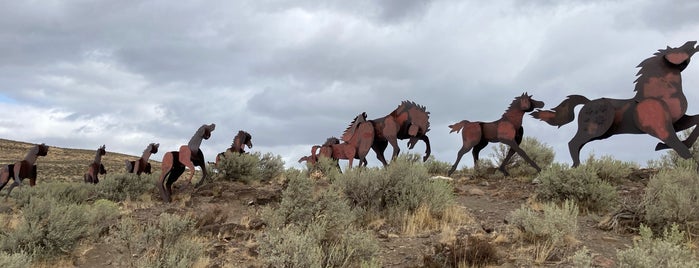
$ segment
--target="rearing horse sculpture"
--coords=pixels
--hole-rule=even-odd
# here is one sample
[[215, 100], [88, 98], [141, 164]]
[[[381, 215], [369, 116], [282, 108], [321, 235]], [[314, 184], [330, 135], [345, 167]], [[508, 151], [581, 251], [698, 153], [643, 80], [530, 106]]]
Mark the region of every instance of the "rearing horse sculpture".
[[375, 129], [375, 137], [373, 143], [372, 148], [376, 153], [378, 158], [384, 166], [388, 165], [383, 154], [389, 142], [393, 148], [392, 160], [396, 158], [400, 151], [400, 149], [397, 143], [397, 139], [409, 139], [408, 145], [409, 149], [413, 148], [419, 139], [424, 141], [426, 145], [425, 155], [423, 161], [428, 159], [431, 151], [429, 139], [426, 134], [429, 130], [429, 112], [427, 112], [425, 107], [410, 101], [403, 101], [398, 107], [388, 115], [384, 117], [370, 120]]
[[99, 181], [98, 174], [106, 174], [107, 172], [103, 165], [101, 163], [101, 157], [106, 154], [105, 145], [103, 145], [97, 149], [95, 157], [92, 163], [89, 164], [87, 172], [84, 175], [84, 182], [89, 183], [97, 184]]
[[7, 196], [8, 198], [13, 188], [20, 185], [22, 180], [26, 178], [30, 178], [30, 186], [35, 186], [36, 184], [37, 172], [36, 161], [39, 156], [46, 156], [49, 148], [48, 146], [43, 143], [34, 146], [30, 149], [24, 159], [24, 160], [15, 162], [14, 164], [10, 164], [3, 167], [0, 173], [0, 191], [8, 183], [10, 178], [12, 178], [14, 182], [9, 186]]
[[509, 174], [505, 168], [516, 151], [522, 158], [538, 171], [542, 169], [533, 161], [529, 157], [519, 146], [523, 137], [522, 119], [524, 114], [532, 111], [536, 108], [542, 108], [545, 104], [540, 101], [532, 99], [526, 92], [520, 96], [515, 98], [506, 111], [499, 120], [491, 122], [472, 122], [465, 120], [449, 126], [451, 129], [450, 133], [463, 130], [462, 135], [463, 144], [457, 155], [457, 159], [451, 168], [448, 173], [449, 177], [455, 171], [463, 155], [473, 148], [472, 154], [474, 159], [474, 166], [477, 165], [479, 152], [490, 142], [502, 142], [510, 147], [498, 170], [509, 176]]
[[162, 172], [157, 185], [162, 197], [165, 202], [171, 202], [172, 185], [182, 174], [186, 168], [189, 168], [190, 172], [187, 180], [190, 185], [195, 172], [195, 166], [199, 166], [203, 174], [201, 179], [196, 185], [196, 187], [201, 186], [207, 177], [206, 163], [202, 152], [200, 146], [203, 139], [209, 139], [215, 128], [215, 124], [208, 125], [204, 124], [197, 130], [187, 145], [182, 145], [178, 151], [173, 151], [165, 153], [162, 162]]
[[[225, 150], [229, 152], [242, 153], [246, 153], [244, 149], [246, 145], [250, 150], [253, 147], [251, 135], [247, 131], [239, 130], [232, 143], [230, 148]], [[215, 164], [217, 168], [220, 161], [221, 157], [225, 157], [225, 151], [224, 152], [217, 154]]]
[[155, 154], [158, 152], [159, 144], [154, 143], [150, 143], [144, 150], [141, 157], [138, 160], [134, 161], [125, 160], [126, 169], [127, 173], [136, 173], [139, 177], [141, 173], [151, 174], [152, 168], [151, 170], [151, 165], [148, 161], [151, 154]]
[[532, 113], [532, 116], [554, 126], [561, 126], [575, 120], [574, 107], [583, 104], [578, 117], [578, 131], [568, 144], [574, 167], [580, 164], [579, 155], [581, 148], [590, 141], [604, 139], [617, 134], [639, 134], [646, 133], [659, 139], [663, 142], [656, 145], [656, 150], [672, 148], [683, 158], [688, 159], [692, 157], [689, 147], [695, 142], [698, 135], [699, 128], [695, 128], [685, 141], [680, 141], [675, 132], [699, 125], [699, 115], [685, 115], [688, 106], [687, 99], [683, 93], [682, 88], [681, 72], [688, 66], [691, 57], [695, 52], [699, 51], [699, 47], [695, 47], [697, 41], [689, 41], [680, 47], [661, 49], [651, 57], [646, 59], [639, 64], [640, 69], [635, 84], [636, 95], [630, 99], [615, 99], [603, 98], [592, 100], [580, 95], [571, 95], [552, 110], [542, 110]]

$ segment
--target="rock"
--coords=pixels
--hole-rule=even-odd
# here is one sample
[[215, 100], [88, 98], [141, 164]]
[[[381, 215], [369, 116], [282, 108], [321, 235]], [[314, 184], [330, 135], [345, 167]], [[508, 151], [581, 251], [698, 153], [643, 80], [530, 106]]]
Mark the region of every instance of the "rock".
[[534, 178], [532, 181], [532, 184], [537, 185], [541, 183], [541, 180], [537, 177], [538, 178]]
[[613, 260], [600, 255], [593, 257], [592, 264], [596, 267], [601, 267], [606, 268], [615, 267], [615, 263]]
[[454, 179], [449, 177], [443, 176], [433, 176], [429, 179], [434, 180], [443, 180], [448, 181], [450, 182], [454, 180]]
[[486, 193], [482, 190], [478, 188], [472, 188], [467, 192], [471, 195], [480, 196], [484, 196], [485, 194]]

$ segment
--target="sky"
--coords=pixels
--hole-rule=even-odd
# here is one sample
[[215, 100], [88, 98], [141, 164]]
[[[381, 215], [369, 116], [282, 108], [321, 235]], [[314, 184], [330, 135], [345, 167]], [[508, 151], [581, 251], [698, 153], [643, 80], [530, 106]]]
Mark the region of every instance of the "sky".
[[[296, 161], [330, 136], [340, 136], [352, 119], [363, 111], [371, 119], [386, 116], [405, 99], [426, 106], [430, 114], [432, 154], [439, 160], [452, 163], [461, 144], [460, 134], [450, 134], [447, 126], [465, 119], [472, 121], [493, 121], [499, 119], [514, 97], [527, 92], [551, 109], [572, 93], [589, 97], [632, 98], [637, 64], [665, 46], [675, 47], [699, 38], [699, 2], [687, 0], [552, 1], [372, 0], [288, 1], [284, 0], [188, 1], [1, 1], [0, 11], [0, 138], [71, 148], [94, 149], [105, 143], [107, 151], [139, 155], [149, 142], [160, 142], [160, 152], [150, 158], [160, 161], [164, 153], [187, 143], [200, 125], [216, 123], [216, 129], [201, 148], [208, 161], [229, 147], [239, 129], [252, 134], [254, 147], [249, 151], [280, 155], [288, 167], [302, 167]], [[647, 135], [625, 135], [588, 143], [580, 153], [584, 160], [589, 154], [606, 155], [643, 165], [665, 153], [653, 151], [657, 140]], [[524, 122], [525, 136], [533, 137], [554, 148], [557, 162], [572, 163], [566, 146], [578, 127], [574, 122], [557, 129], [526, 115]], [[692, 64], [683, 72], [683, 84], [689, 103], [688, 114], [699, 114], [699, 66]], [[405, 140], [399, 142], [402, 152], [424, 153], [424, 144], [420, 142], [409, 152]], [[380, 164], [372, 151], [367, 158], [371, 167]], [[473, 165], [470, 153], [462, 159], [460, 167]], [[486, 158], [495, 146], [489, 145], [480, 155]]]

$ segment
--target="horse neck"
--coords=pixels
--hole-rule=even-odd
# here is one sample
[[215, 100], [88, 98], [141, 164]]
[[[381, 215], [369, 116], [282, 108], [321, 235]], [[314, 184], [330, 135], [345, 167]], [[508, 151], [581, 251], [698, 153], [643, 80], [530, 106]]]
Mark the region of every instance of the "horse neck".
[[32, 147], [34, 148], [30, 149], [26, 156], [25, 155], [24, 161], [28, 162], [31, 165], [33, 165], [36, 161], [38, 157], [38, 153], [39, 149], [38, 147]]
[[203, 130], [199, 131], [198, 130], [190, 140], [188, 144], [188, 146], [192, 152], [196, 152], [198, 151], [203, 139]]
[[517, 127], [521, 127], [522, 123], [523, 116], [525, 112], [521, 110], [513, 108], [509, 108], [503, 115], [502, 118], [512, 123]]
[[145, 160], [148, 160], [151, 154], [151, 146], [149, 146], [143, 151], [142, 156], [141, 158]]
[[99, 149], [98, 151], [97, 149], [96, 154], [93, 164], [94, 163], [100, 164], [101, 162], [101, 156], [102, 156]]

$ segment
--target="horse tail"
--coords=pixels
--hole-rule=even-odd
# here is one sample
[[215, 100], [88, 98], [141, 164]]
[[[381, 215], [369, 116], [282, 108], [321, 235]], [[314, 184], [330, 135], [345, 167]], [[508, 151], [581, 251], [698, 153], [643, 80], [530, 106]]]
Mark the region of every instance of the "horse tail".
[[553, 126], [559, 127], [568, 123], [572, 122], [575, 118], [575, 114], [574, 109], [577, 105], [585, 104], [591, 101], [587, 98], [580, 95], [570, 95], [557, 106], [551, 110], [538, 110], [531, 113], [532, 117], [536, 118], [549, 124]]
[[455, 132], [459, 133], [459, 131], [465, 127], [471, 121], [465, 120], [463, 120], [459, 122], [448, 126], [452, 129], [451, 130], [449, 133]]
[[135, 162], [132, 162], [128, 160], [125, 160], [125, 165], [127, 173], [132, 173], [135, 171], [133, 170]]

